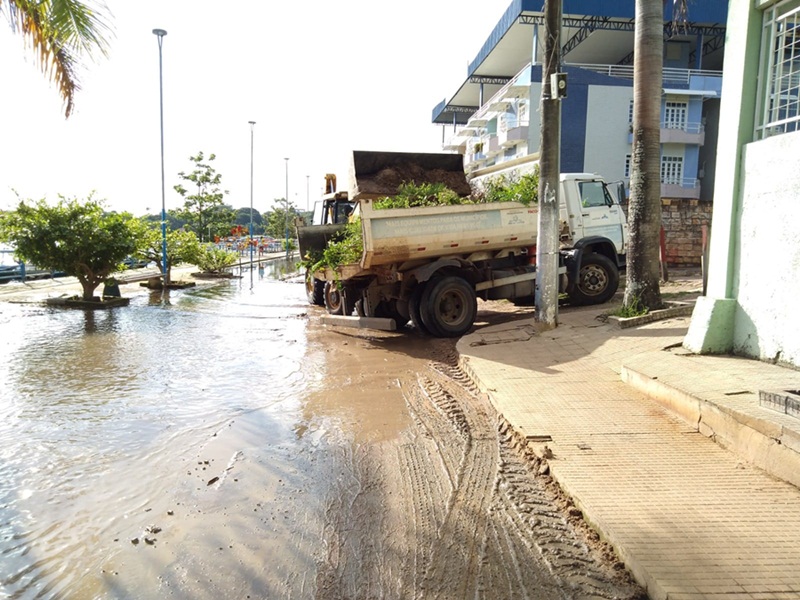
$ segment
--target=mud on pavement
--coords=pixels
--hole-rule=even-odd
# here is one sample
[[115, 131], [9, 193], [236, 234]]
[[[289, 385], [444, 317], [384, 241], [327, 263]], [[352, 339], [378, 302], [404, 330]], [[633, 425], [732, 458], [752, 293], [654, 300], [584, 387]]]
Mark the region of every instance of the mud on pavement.
[[[410, 333], [407, 343], [424, 356], [415, 372], [407, 372], [398, 380], [411, 421], [397, 438], [356, 445], [346, 461], [346, 469], [326, 501], [323, 556], [317, 572], [316, 597], [323, 600], [338, 598], [544, 598], [646, 598], [607, 544], [603, 543], [548, 474], [547, 464], [539, 460], [459, 368], [453, 341], [418, 337]], [[380, 347], [380, 339], [369, 342]]]

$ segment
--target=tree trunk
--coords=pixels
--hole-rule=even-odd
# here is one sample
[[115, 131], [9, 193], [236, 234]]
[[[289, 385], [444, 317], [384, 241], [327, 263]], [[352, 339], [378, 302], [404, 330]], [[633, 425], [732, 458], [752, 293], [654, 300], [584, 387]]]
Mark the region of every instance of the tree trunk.
[[92, 282], [92, 280], [85, 278], [79, 278], [79, 281], [82, 287], [82, 299], [85, 301], [92, 301], [94, 296], [94, 292], [98, 284]]
[[662, 0], [636, 0], [635, 9], [636, 23], [634, 53], [634, 81], [633, 142], [631, 162], [630, 199], [628, 215], [629, 229], [629, 241], [627, 253], [627, 268], [624, 307], [657, 309], [662, 307], [659, 280], [660, 275], [659, 260], [661, 216], [660, 169], [660, 121], [662, 90], [663, 41], [663, 17]]

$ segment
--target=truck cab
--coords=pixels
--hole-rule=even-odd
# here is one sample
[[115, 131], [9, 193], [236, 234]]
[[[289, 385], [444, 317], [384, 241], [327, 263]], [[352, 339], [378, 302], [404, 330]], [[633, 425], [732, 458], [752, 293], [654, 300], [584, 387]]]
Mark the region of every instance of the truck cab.
[[621, 191], [619, 187], [615, 190], [600, 177], [590, 173], [570, 173], [560, 175], [561, 189], [561, 220], [568, 225], [569, 237], [563, 241], [573, 245], [586, 238], [606, 238], [612, 243], [617, 257], [624, 257], [628, 236], [626, 219], [621, 207], [619, 195]]
[[345, 224], [353, 210], [355, 203], [349, 200], [347, 191], [327, 193], [319, 200], [315, 202], [312, 219], [312, 226], [335, 224]]

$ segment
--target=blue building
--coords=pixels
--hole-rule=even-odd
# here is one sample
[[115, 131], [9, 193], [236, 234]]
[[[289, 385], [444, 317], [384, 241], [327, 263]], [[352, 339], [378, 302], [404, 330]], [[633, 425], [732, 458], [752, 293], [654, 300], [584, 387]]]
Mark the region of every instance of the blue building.
[[[701, 227], [710, 220], [721, 90], [727, 0], [707, 0], [701, 3], [690, 2], [687, 21], [674, 30], [671, 12], [665, 11], [665, 43], [662, 96], [661, 175], [669, 263], [682, 266], [699, 264], [702, 246]], [[434, 107], [432, 121], [443, 126], [443, 149], [464, 154], [465, 169], [473, 178], [513, 168], [521, 171], [537, 162], [539, 147], [539, 100], [541, 92], [541, 61], [537, 53], [537, 39], [543, 31], [543, 0], [513, 0], [469, 66], [465, 80], [453, 95]], [[568, 93], [562, 104], [561, 170], [565, 172], [595, 172], [612, 181], [629, 179], [633, 101], [634, 3], [627, 0], [563, 0], [561, 70], [568, 75]]]

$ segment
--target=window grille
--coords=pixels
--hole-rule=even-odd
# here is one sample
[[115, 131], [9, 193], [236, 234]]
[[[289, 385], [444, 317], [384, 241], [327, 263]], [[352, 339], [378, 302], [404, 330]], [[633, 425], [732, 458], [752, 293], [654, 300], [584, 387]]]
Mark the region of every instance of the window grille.
[[757, 127], [757, 137], [761, 139], [800, 129], [800, 0], [788, 0], [778, 3], [765, 11], [763, 21], [764, 32], [762, 46], [762, 80], [767, 88], [762, 91], [760, 122]]

